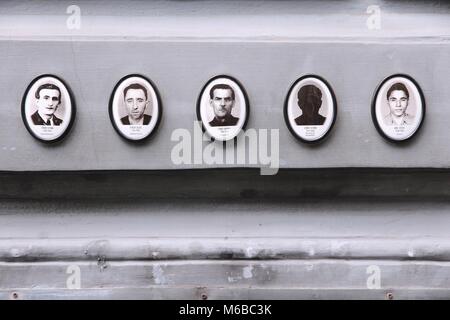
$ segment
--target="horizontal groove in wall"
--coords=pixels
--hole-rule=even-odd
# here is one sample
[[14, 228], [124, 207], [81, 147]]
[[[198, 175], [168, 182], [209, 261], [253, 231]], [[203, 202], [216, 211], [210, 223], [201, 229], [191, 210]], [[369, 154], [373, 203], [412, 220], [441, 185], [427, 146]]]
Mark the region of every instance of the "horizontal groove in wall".
[[351, 197], [356, 198], [366, 198], [379, 197], [416, 199], [434, 198], [450, 199], [450, 169], [393, 169], [359, 168], [333, 169], [284, 169], [271, 176], [262, 176], [258, 169], [221, 169], [130, 171], [67, 171], [45, 172], [0, 172], [0, 199], [116, 199], [120, 198], [129, 199], [203, 199], [289, 199], [299, 200], [313, 198], [336, 199]]

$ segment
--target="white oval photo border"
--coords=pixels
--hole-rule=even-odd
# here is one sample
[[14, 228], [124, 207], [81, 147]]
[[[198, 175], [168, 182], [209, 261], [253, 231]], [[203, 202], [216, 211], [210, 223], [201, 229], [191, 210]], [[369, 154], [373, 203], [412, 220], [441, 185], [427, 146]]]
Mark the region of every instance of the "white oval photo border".
[[[125, 137], [130, 140], [137, 141], [147, 138], [154, 130], [158, 121], [161, 112], [157, 94], [152, 84], [144, 78], [139, 76], [132, 76], [122, 80], [118, 85], [117, 85], [113, 94], [113, 98], [111, 107], [112, 109], [113, 120], [116, 127], [121, 133]], [[144, 114], [148, 114], [152, 117], [148, 125], [123, 125], [121, 122], [121, 116], [119, 110], [120, 105], [119, 104], [121, 97], [123, 100], [123, 89], [133, 83], [139, 83], [147, 88], [149, 96], [151, 99], [151, 107], [149, 113], [145, 112]]]
[[[419, 90], [414, 82], [405, 77], [398, 76], [389, 79], [383, 83], [377, 93], [375, 104], [375, 113], [378, 126], [388, 138], [397, 141], [407, 140], [415, 134], [419, 128], [423, 118], [424, 113], [422, 97]], [[387, 99], [386, 97], [387, 91], [393, 84], [398, 82], [403, 83], [408, 89], [410, 97], [410, 102], [412, 97], [415, 104], [415, 111], [414, 122], [412, 125], [400, 126], [394, 126], [396, 125], [389, 126], [384, 123], [384, 117], [387, 115], [383, 115], [381, 111], [381, 103], [387, 103]], [[403, 127], [401, 134], [399, 132], [399, 127]]]
[[[200, 115], [203, 126], [208, 134], [215, 139], [221, 141], [225, 141], [233, 139], [237, 136], [244, 125], [247, 117], [248, 107], [246, 104], [246, 97], [241, 88], [240, 85], [230, 78], [220, 77], [209, 82], [201, 94], [200, 103]], [[232, 87], [235, 93], [235, 104], [234, 108], [239, 105], [239, 120], [235, 126], [219, 127], [212, 127], [209, 125], [208, 108], [211, 108], [209, 92], [212, 87], [217, 84], [226, 84]], [[237, 115], [232, 112], [235, 117]], [[223, 128], [231, 128], [227, 130]]]
[[[313, 142], [319, 140], [325, 136], [330, 130], [334, 120], [336, 107], [334, 103], [333, 95], [327, 85], [320, 79], [313, 77], [305, 77], [305, 78], [297, 82], [290, 92], [287, 103], [287, 114], [290, 126], [295, 133], [302, 139], [306, 141]], [[323, 125], [297, 125], [295, 122], [294, 108], [299, 108], [297, 101], [297, 94], [301, 87], [306, 85], [315, 85], [322, 91], [322, 101], [324, 101], [323, 97], [325, 97], [326, 101], [327, 112], [326, 119]], [[306, 135], [311, 133], [311, 131], [314, 131], [314, 135], [309, 137]], [[317, 129], [312, 129], [313, 127]], [[323, 107], [323, 103], [321, 107]]]
[[[24, 111], [27, 123], [29, 128], [38, 139], [49, 142], [59, 139], [60, 137], [64, 135], [69, 126], [72, 121], [73, 110], [73, 103], [69, 91], [64, 83], [56, 77], [48, 76], [43, 76], [45, 77], [38, 78], [29, 89], [26, 94], [25, 101], [25, 109]], [[61, 125], [57, 126], [34, 125], [31, 119], [31, 115], [36, 112], [37, 109], [35, 103], [36, 98], [35, 93], [38, 87], [46, 83], [58, 86], [61, 92], [61, 101], [59, 106], [54, 115], [63, 121]], [[61, 108], [62, 105], [65, 113], [58, 112]]]

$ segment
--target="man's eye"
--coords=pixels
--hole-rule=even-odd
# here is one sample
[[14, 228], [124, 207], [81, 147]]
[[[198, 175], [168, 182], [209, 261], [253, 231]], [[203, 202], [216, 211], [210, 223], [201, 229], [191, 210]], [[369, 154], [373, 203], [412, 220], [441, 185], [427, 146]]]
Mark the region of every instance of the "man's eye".
[[58, 101], [58, 98], [55, 97], [51, 99], [54, 101]]
[[143, 99], [138, 99], [138, 102], [143, 102]]
[[131, 103], [132, 101], [132, 99], [127, 99], [127, 102]]
[[402, 98], [401, 101], [406, 101], [407, 99], [406, 98]]
[[231, 102], [231, 98], [225, 98], [225, 101], [229, 102], [230, 100]]
[[390, 100], [391, 102], [395, 102], [397, 100], [395, 98], [391, 98]]

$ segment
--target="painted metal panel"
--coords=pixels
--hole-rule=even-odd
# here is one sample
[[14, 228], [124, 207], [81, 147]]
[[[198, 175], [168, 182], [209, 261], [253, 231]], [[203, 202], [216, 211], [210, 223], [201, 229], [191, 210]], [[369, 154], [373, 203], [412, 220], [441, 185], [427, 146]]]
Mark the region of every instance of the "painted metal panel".
[[[81, 29], [67, 28], [69, 1], [1, 1], [0, 8], [0, 110], [0, 141], [0, 299], [138, 298], [143, 299], [212, 299], [317, 298], [363, 298], [386, 299], [389, 292], [396, 298], [449, 298], [449, 254], [450, 146], [447, 141], [450, 68], [450, 7], [446, 2], [354, 1], [141, 1], [130, 6], [128, 1], [77, 1], [81, 14]], [[170, 157], [175, 143], [170, 138], [175, 129], [185, 129], [194, 134], [195, 104], [201, 89], [210, 77], [224, 73], [236, 77], [244, 84], [252, 107], [247, 128], [279, 130], [280, 171], [274, 176], [260, 176], [259, 164], [175, 164]], [[377, 133], [369, 114], [372, 95], [381, 80], [393, 73], [408, 73], [418, 81], [426, 97], [427, 115], [420, 133], [410, 142], [401, 146], [388, 143]], [[20, 101], [29, 82], [41, 73], [53, 73], [63, 78], [73, 91], [77, 105], [77, 117], [72, 132], [58, 145], [43, 145], [33, 139], [24, 128], [20, 113]], [[147, 76], [159, 87], [165, 114], [157, 134], [144, 145], [136, 145], [123, 140], [115, 133], [108, 116], [108, 100], [116, 82], [126, 74], [139, 72]], [[283, 118], [283, 102], [291, 84], [301, 75], [314, 72], [331, 83], [338, 102], [337, 122], [326, 142], [314, 147], [301, 144], [289, 133]], [[381, 30], [367, 28], [368, 6], [377, 5], [381, 11]], [[74, 265], [82, 272], [80, 289], [68, 289], [69, 267]], [[370, 266], [379, 267], [381, 284], [375, 289], [369, 286]]]

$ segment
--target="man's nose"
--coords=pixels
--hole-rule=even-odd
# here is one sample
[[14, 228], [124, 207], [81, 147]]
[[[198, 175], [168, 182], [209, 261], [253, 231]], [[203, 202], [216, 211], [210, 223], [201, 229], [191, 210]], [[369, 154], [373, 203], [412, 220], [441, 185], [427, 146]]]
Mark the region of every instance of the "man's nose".
[[221, 106], [225, 106], [225, 99], [221, 99], [220, 104]]

